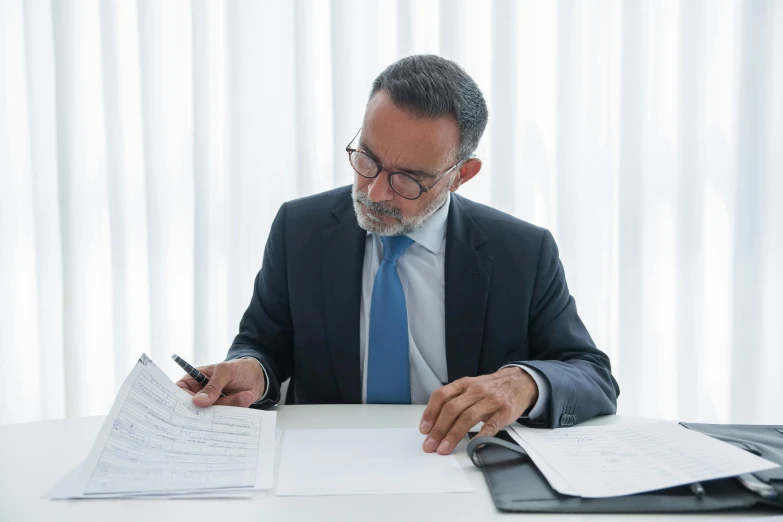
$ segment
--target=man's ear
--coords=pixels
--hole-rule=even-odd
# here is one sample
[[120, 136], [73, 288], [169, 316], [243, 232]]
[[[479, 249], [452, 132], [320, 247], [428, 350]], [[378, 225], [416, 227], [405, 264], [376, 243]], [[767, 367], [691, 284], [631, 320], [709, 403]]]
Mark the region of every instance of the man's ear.
[[459, 187], [474, 177], [480, 171], [482, 164], [481, 160], [477, 158], [471, 158], [464, 162], [460, 168], [458, 174], [454, 179], [449, 189], [451, 192], [456, 192]]

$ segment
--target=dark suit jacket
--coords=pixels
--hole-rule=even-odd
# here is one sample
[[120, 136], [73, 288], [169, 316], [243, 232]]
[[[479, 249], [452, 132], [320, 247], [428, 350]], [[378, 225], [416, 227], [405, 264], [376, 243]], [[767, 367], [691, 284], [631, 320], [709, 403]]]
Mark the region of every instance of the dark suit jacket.
[[[448, 380], [491, 373], [514, 361], [537, 369], [552, 385], [547, 415], [529, 424], [549, 427], [566, 426], [602, 414], [614, 414], [619, 390], [606, 355], [597, 349], [577, 313], [574, 299], [570, 296], [555, 242], [548, 231], [453, 194], [447, 222], [445, 268], [445, 319]], [[229, 350], [228, 360], [252, 355], [268, 370], [270, 390], [260, 407], [270, 406], [281, 400], [279, 384], [291, 376], [288, 403], [361, 403], [359, 340], [360, 295], [366, 232], [357, 225], [349, 186], [283, 204], [272, 225], [261, 269], [257, 276], [252, 300], [240, 323], [240, 331]]]

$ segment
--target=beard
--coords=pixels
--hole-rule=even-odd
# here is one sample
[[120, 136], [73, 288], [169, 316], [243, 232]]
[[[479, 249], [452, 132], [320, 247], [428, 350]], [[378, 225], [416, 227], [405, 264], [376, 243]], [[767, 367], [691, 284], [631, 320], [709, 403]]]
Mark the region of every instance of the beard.
[[[446, 203], [449, 194], [449, 190], [444, 190], [440, 193], [420, 212], [413, 216], [404, 217], [401, 210], [386, 202], [373, 202], [366, 193], [357, 191], [355, 182], [352, 189], [353, 204], [359, 226], [366, 231], [381, 236], [393, 236], [408, 235], [420, 229], [426, 221], [430, 217]], [[386, 216], [394, 219], [393, 223], [387, 223], [377, 216], [370, 213], [367, 209], [381, 216]]]

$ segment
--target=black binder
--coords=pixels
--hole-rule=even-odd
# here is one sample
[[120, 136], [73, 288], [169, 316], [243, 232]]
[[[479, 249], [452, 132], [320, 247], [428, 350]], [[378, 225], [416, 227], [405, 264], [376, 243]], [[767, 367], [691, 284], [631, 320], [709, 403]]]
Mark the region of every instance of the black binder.
[[[497, 437], [482, 437], [471, 440], [468, 446], [468, 453], [474, 464], [482, 469], [496, 507], [503, 511], [516, 512], [565, 513], [671, 513], [704, 512], [745, 509], [772, 511], [783, 511], [783, 467], [756, 473], [751, 478], [754, 482], [744, 484], [737, 478], [728, 478], [702, 482], [704, 493], [698, 497], [688, 485], [632, 495], [597, 499], [566, 496], [553, 490], [543, 475], [532, 462], [522, 448], [502, 431]], [[775, 463], [783, 465], [783, 426], [690, 424], [680, 423], [685, 427], [733, 444]]]

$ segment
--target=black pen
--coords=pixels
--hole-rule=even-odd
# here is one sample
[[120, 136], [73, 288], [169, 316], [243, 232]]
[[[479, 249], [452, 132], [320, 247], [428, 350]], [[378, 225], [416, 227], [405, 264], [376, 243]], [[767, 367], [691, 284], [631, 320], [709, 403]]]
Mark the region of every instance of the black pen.
[[[203, 386], [205, 386], [209, 383], [209, 379], [201, 373], [194, 367], [187, 362], [176, 354], [172, 354], [171, 358], [183, 369], [197, 382]], [[225, 397], [225, 393], [221, 393], [220, 396]]]

